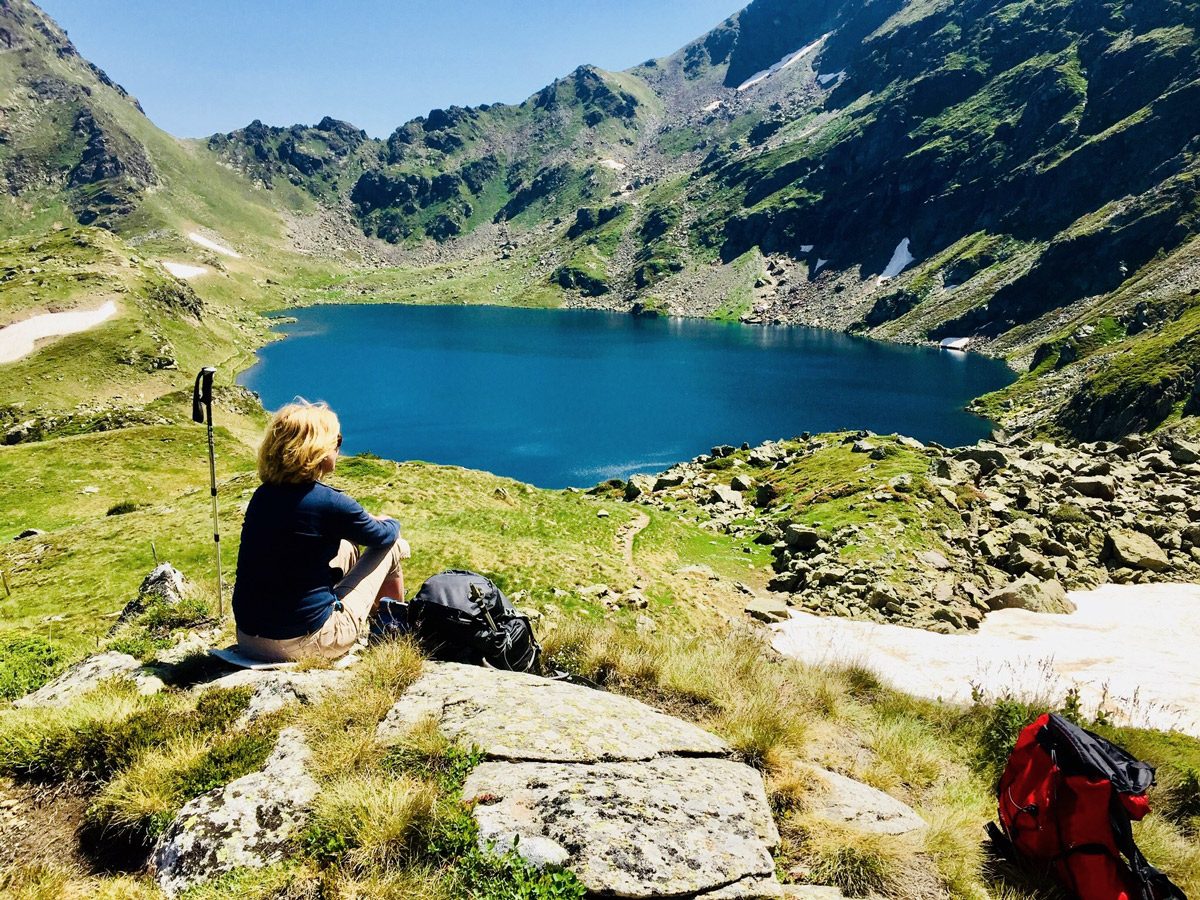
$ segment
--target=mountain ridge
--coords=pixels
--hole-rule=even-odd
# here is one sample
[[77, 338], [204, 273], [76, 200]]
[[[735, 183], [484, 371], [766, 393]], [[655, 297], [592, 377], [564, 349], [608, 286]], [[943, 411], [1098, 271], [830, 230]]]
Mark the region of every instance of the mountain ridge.
[[[312, 126], [269, 127], [260, 122], [201, 141], [176, 141], [155, 129], [130, 95], [79, 56], [60, 29], [27, 0], [6, 0], [1, 8], [26, 94], [0, 125], [0, 162], [11, 185], [3, 222], [34, 235], [56, 217], [103, 226], [135, 241], [187, 227], [190, 210], [209, 209], [201, 225], [265, 247], [268, 257], [317, 259], [333, 284], [365, 266], [380, 266], [379, 276], [350, 275], [380, 296], [420, 297], [431, 264], [473, 274], [460, 288], [471, 293], [490, 280], [502, 297], [631, 311], [827, 326], [888, 340], [927, 342], [963, 337], [1024, 373], [1015, 385], [977, 406], [1007, 427], [1087, 440], [1155, 427], [1197, 412], [1200, 370], [1189, 354], [1199, 327], [1194, 324], [1200, 128], [1188, 112], [1200, 98], [1197, 0], [1000, 2], [757, 0], [674, 53], [616, 73], [583, 65], [517, 103], [434, 109], [379, 139], [329, 116]], [[218, 181], [238, 209], [232, 223], [209, 185]], [[14, 205], [43, 210], [39, 220], [25, 223]]]

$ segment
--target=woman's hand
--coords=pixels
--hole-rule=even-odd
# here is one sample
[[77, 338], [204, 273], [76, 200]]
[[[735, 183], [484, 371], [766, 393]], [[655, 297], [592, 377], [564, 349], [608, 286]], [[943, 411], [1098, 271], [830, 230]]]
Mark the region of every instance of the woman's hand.
[[403, 538], [397, 538], [396, 544], [398, 551], [399, 559], [406, 560], [411, 557], [411, 549], [409, 543]]

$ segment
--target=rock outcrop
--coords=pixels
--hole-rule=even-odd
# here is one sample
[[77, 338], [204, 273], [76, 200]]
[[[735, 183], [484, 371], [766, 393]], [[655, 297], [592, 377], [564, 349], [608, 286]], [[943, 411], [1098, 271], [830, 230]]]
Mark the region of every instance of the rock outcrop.
[[172, 898], [197, 885], [239, 868], [260, 868], [282, 860], [297, 829], [302, 825], [318, 790], [317, 784], [304, 770], [310, 751], [299, 730], [285, 728], [264, 768], [197, 797], [186, 804], [158, 841], [153, 854], [152, 865], [158, 885]]
[[384, 742], [395, 740], [424, 718], [433, 717], [446, 736], [480, 748], [491, 759], [585, 763], [646, 760], [669, 755], [725, 757], [730, 748], [716, 736], [693, 725], [665, 715], [631, 698], [525, 674], [488, 671], [472, 666], [444, 663], [430, 666], [381, 723], [377, 732]]
[[350, 673], [344, 669], [314, 669], [305, 671], [241, 669], [197, 687], [197, 689], [251, 687], [251, 696], [246, 709], [239, 718], [237, 725], [243, 726], [292, 704], [313, 704], [326, 692], [335, 689], [344, 684]]
[[[1021, 439], [956, 449], [857, 431], [767, 443], [755, 448], [714, 447], [711, 453], [675, 466], [625, 495], [632, 503], [694, 510], [702, 526], [771, 546], [774, 574], [767, 585], [779, 601], [753, 600], [744, 608], [747, 616], [776, 622], [789, 614], [779, 603], [808, 611], [950, 632], [976, 629], [989, 611], [1012, 607], [1061, 615], [1074, 611], [1065, 591], [1090, 589], [1106, 582], [1200, 581], [1200, 456], [1193, 443], [1173, 434], [1067, 447]], [[849, 508], [831, 513], [846, 523], [833, 528], [814, 521], [810, 507], [849, 499]], [[852, 454], [853, 480], [830, 482], [828, 472], [844, 470], [844, 454]], [[923, 520], [929, 526], [904, 539], [913, 551], [899, 551], [897, 536]], [[901, 453], [907, 471], [891, 475]], [[807, 492], [795, 493], [796, 483], [808, 484]], [[755, 489], [741, 494], [730, 485]]]
[[[780, 841], [759, 774], [743, 764], [726, 759], [669, 757], [657, 760], [586, 765], [555, 763], [484, 763], [471, 774], [464, 788], [464, 797], [478, 800], [475, 812], [482, 838], [500, 849], [511, 847], [570, 868], [593, 895], [635, 898], [697, 896], [738, 882], [770, 880], [774, 867], [771, 851]], [[735, 896], [758, 896], [761, 886]]]
[[139, 692], [145, 695], [155, 694], [163, 689], [164, 682], [133, 656], [115, 651], [108, 651], [90, 657], [71, 667], [56, 678], [35, 691], [15, 701], [14, 705], [20, 707], [54, 707], [67, 705], [78, 697], [98, 687], [104, 682], [115, 679], [131, 679], [136, 685]]
[[812, 811], [817, 817], [867, 833], [894, 835], [906, 834], [928, 828], [927, 824], [917, 813], [904, 803], [877, 789], [832, 771], [824, 770], [817, 773], [827, 788], [810, 801]]
[[382, 722], [378, 732], [384, 741], [394, 740], [421, 719], [432, 716], [446, 735], [481, 750], [486, 760], [468, 777], [463, 798], [474, 802], [481, 843], [502, 852], [513, 847], [532, 863], [562, 865], [575, 873], [592, 895], [636, 898], [700, 896], [711, 900], [784, 896], [775, 876], [772, 852], [779, 842], [760, 774], [734, 759], [726, 742], [698, 727], [663, 714], [630, 698], [533, 676], [452, 664], [432, 664]]

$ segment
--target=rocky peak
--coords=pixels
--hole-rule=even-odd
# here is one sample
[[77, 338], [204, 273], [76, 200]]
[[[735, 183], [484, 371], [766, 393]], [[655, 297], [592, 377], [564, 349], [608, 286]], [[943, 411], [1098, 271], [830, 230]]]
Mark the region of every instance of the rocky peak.
[[57, 58], [75, 60], [84, 68], [87, 74], [131, 103], [139, 112], [143, 111], [138, 101], [96, 65], [83, 59], [65, 31], [38, 7], [27, 0], [0, 0], [0, 49], [36, 53], [39, 49], [50, 52]]

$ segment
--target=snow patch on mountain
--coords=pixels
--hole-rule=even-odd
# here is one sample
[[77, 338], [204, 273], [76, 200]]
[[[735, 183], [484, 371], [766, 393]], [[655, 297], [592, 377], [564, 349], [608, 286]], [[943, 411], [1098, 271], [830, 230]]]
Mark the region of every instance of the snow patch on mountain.
[[738, 86], [736, 90], [742, 92], [763, 82], [772, 76], [792, 66], [820, 45], [828, 38], [830, 33], [827, 33], [815, 41], [784, 57], [770, 67], [755, 74]]
[[22, 358], [35, 350], [37, 342], [48, 338], [78, 333], [96, 326], [116, 314], [118, 305], [113, 301], [109, 301], [95, 309], [40, 314], [0, 329], [0, 363], [9, 363]]
[[234, 250], [211, 239], [197, 232], [193, 231], [188, 233], [188, 239], [200, 246], [227, 257], [238, 259], [242, 258], [241, 254]]
[[880, 282], [896, 277], [916, 259], [910, 251], [910, 238], [904, 238], [896, 247], [889, 263], [879, 277]]
[[178, 278], [186, 280], [206, 275], [210, 271], [207, 267], [183, 263], [167, 261], [163, 261], [162, 265], [170, 274]]

